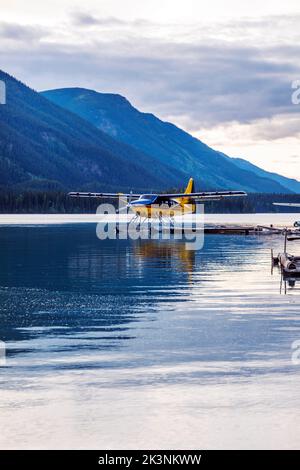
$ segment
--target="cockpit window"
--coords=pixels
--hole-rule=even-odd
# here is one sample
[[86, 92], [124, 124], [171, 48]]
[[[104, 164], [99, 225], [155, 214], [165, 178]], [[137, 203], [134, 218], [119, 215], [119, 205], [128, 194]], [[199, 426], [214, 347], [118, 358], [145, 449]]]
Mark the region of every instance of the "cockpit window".
[[140, 196], [140, 199], [145, 200], [149, 200], [153, 202], [154, 201], [157, 199], [157, 195], [151, 194], [147, 194]]

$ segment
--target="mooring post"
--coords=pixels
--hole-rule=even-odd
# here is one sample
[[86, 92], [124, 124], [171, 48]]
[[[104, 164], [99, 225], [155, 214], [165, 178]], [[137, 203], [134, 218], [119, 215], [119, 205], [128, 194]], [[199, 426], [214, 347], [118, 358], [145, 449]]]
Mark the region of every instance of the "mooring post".
[[286, 255], [287, 251], [287, 228], [285, 228], [285, 232], [284, 247], [284, 252]]

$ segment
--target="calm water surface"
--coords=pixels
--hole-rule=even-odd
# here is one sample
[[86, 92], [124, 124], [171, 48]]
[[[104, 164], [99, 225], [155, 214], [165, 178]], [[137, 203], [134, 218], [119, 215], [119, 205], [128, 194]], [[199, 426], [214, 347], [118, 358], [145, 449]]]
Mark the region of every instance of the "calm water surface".
[[[204, 250], [187, 252], [183, 241], [98, 241], [94, 224], [0, 227], [0, 339], [5, 342], [7, 351], [6, 366], [0, 368], [0, 448], [277, 448], [299, 448], [300, 424], [300, 366], [292, 362], [292, 343], [300, 339], [300, 284], [281, 292], [279, 272], [270, 273], [270, 247], [278, 251], [282, 248], [282, 237], [206, 236]], [[300, 242], [291, 249], [300, 252]]]

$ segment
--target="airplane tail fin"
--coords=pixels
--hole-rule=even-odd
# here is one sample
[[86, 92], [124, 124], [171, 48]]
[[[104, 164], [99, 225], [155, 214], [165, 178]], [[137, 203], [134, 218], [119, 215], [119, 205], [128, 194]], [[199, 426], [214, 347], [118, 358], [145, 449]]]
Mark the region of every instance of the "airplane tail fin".
[[[185, 198], [180, 198], [178, 201], [180, 205], [184, 208], [184, 206], [188, 204], [191, 205], [192, 211], [193, 214], [196, 210], [196, 206], [189, 197], [183, 197]], [[194, 179], [192, 178], [190, 178], [186, 188], [184, 192], [184, 194], [190, 194], [194, 192], [195, 192], [195, 188]]]
[[185, 190], [185, 194], [189, 194], [195, 192], [194, 178], [190, 178], [187, 186]]

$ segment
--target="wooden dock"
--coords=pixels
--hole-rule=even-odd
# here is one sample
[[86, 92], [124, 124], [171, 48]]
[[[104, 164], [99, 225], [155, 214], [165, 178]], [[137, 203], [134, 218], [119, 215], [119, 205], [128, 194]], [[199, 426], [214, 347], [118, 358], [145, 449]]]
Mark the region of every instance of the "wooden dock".
[[240, 225], [236, 224], [232, 225], [216, 225], [218, 224], [210, 225], [189, 225], [191, 226], [185, 225], [182, 226], [178, 225], [170, 226], [160, 225], [147, 227], [147, 225], [141, 225], [140, 228], [143, 229], [161, 233], [180, 234], [201, 233], [208, 234], [231, 235], [244, 235], [271, 236], [278, 235], [276, 236], [284, 235], [287, 230], [288, 240], [300, 240], [300, 229], [291, 228], [290, 230], [283, 227], [275, 227], [272, 225], [268, 226], [262, 225]]
[[283, 251], [279, 253], [275, 258], [273, 254], [273, 250], [271, 250], [272, 266], [277, 265], [279, 266], [283, 275], [287, 276], [291, 276], [291, 275], [295, 277], [300, 276], [300, 256], [296, 256], [288, 253], [287, 248], [287, 241], [293, 241], [300, 240], [300, 237], [294, 234], [289, 230], [285, 228], [284, 235], [284, 244]]
[[154, 231], [158, 231], [162, 233], [169, 233], [173, 234], [180, 233], [184, 234], [185, 233], [198, 233], [202, 232], [205, 234], [211, 234], [230, 235], [234, 234], [241, 235], [248, 235], [253, 234], [262, 233], [262, 230], [255, 227], [247, 226], [216, 226], [200, 228], [198, 227], [188, 227], [180, 228], [175, 226], [175, 227], [169, 229], [165, 228], [157, 229], [155, 227]]
[[204, 233], [207, 234], [229, 234], [227, 235], [236, 234], [249, 235], [255, 233], [256, 233], [260, 230], [256, 227], [246, 226], [217, 226], [213, 227], [205, 227], [204, 229]]
[[[259, 225], [255, 226], [242, 226], [235, 225], [231, 226], [224, 226], [204, 227], [204, 233], [219, 234], [231, 234], [254, 235], [281, 235], [285, 229], [278, 228], [271, 226], [263, 226]], [[299, 234], [300, 236], [300, 231]]]

